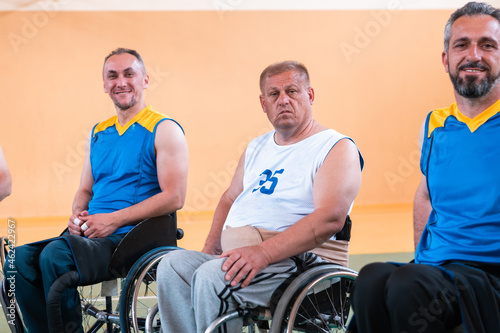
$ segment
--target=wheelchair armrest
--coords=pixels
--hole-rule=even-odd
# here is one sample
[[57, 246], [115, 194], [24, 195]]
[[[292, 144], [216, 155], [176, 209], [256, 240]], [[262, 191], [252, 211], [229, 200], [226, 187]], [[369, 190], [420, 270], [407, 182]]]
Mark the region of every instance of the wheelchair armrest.
[[350, 241], [351, 235], [352, 220], [351, 220], [349, 215], [347, 215], [346, 218], [345, 223], [341, 231], [336, 234], [336, 240], [343, 240]]
[[145, 253], [155, 248], [163, 246], [177, 246], [177, 227], [176, 212], [171, 214], [147, 219], [138, 223], [133, 229], [128, 232], [118, 245], [111, 258], [109, 268], [110, 273], [117, 278], [121, 277], [125, 277], [132, 265]]

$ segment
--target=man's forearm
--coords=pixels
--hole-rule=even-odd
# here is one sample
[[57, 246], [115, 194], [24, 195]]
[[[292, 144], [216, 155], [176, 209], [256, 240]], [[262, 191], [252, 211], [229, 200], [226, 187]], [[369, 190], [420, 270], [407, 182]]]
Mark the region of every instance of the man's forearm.
[[416, 248], [420, 240], [420, 238], [427, 222], [428, 217], [430, 213], [430, 210], [428, 210], [423, 207], [421, 207], [419, 203], [415, 202], [414, 207], [414, 214], [413, 218], [414, 228], [414, 246], [416, 250]]
[[221, 242], [220, 244], [222, 230], [228, 214], [233, 202], [226, 197], [226, 195], [223, 195], [217, 206], [215, 211], [213, 220], [209, 234], [205, 242], [204, 250], [217, 253], [221, 252]]
[[117, 227], [135, 224], [138, 222], [147, 218], [164, 215], [175, 211], [181, 209], [184, 203], [184, 197], [180, 195], [176, 195], [172, 193], [165, 192], [161, 192], [143, 201], [136, 204], [112, 213], [116, 217], [113, 219], [117, 222]]
[[73, 214], [79, 214], [83, 211], [87, 210], [88, 209], [88, 205], [92, 197], [92, 193], [89, 192], [84, 190], [78, 190], [76, 194], [73, 202], [72, 211]]
[[328, 218], [317, 212], [313, 212], [296, 223], [283, 232], [269, 239], [262, 243], [263, 248], [268, 255], [268, 259], [272, 264], [301, 253], [309, 251], [319, 246], [329, 239], [335, 234], [341, 230], [345, 220], [345, 216], [328, 217]]
[[414, 245], [415, 250], [420, 240], [421, 235], [424, 229], [430, 214], [432, 208], [429, 197], [426, 192], [419, 189], [415, 195], [414, 206], [414, 214], [413, 218], [414, 230]]

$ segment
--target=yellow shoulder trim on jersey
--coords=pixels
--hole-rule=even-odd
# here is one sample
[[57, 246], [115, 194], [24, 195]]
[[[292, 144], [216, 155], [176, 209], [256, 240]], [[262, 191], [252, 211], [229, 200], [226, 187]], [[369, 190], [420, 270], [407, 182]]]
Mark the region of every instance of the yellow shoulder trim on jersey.
[[147, 112], [143, 112], [145, 113], [139, 118], [141, 119], [137, 119], [137, 122], [145, 128], [152, 133], [153, 132], [156, 125], [161, 119], [168, 118], [167, 116], [161, 113], [154, 110], [150, 107], [148, 107]]
[[433, 130], [439, 127], [443, 127], [446, 120], [448, 116], [453, 116], [459, 121], [466, 124], [471, 132], [473, 132], [476, 130], [489, 119], [500, 111], [500, 99], [492, 105], [474, 118], [472, 119], [462, 114], [454, 102], [450, 107], [446, 108], [437, 109], [433, 111], [431, 115], [429, 120], [428, 131], [428, 136], [429, 138]]
[[471, 131], [472, 133], [476, 130], [489, 119], [499, 112], [500, 110], [500, 100], [499, 100], [474, 118], [470, 120], [468, 124], [467, 124]]
[[430, 137], [433, 130], [439, 127], [443, 127], [446, 120], [449, 115], [450, 117], [453, 108], [457, 108], [455, 103], [450, 106], [451, 107], [438, 109], [435, 110], [431, 113], [428, 125], [428, 137]]
[[116, 115], [106, 120], [101, 122], [95, 126], [94, 131], [92, 135], [94, 137], [98, 132], [103, 131], [109, 127], [110, 127], [118, 123], [117, 117]]
[[166, 118], [166, 116], [158, 112], [153, 110], [151, 106], [147, 106], [136, 115], [126, 124], [122, 127], [117, 121], [116, 127], [118, 132], [120, 136], [124, 134], [131, 125], [137, 122], [138, 123], [151, 132], [153, 132], [155, 126], [157, 122], [163, 118]]
[[167, 116], [154, 110], [153, 110], [151, 106], [147, 106], [136, 115], [128, 122], [123, 126], [121, 126], [116, 115], [100, 123], [95, 127], [94, 131], [93, 136], [97, 133], [106, 129], [111, 126], [116, 125], [116, 129], [120, 136], [124, 134], [131, 125], [137, 122], [138, 123], [152, 133], [156, 124], [162, 119], [167, 118]]

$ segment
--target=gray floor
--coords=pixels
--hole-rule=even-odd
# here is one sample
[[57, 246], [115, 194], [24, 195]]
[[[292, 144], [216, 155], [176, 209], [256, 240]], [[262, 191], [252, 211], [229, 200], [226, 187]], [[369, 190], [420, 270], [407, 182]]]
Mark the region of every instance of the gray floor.
[[413, 260], [414, 254], [413, 252], [402, 252], [400, 253], [390, 253], [374, 254], [370, 254], [350, 255], [349, 263], [349, 267], [359, 272], [360, 269], [365, 265], [369, 263], [376, 262], [397, 262], [406, 263]]

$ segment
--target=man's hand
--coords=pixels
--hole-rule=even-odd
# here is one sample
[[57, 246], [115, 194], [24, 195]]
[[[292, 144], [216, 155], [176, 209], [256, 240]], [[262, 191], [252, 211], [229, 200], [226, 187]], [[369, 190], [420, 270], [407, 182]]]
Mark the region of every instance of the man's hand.
[[83, 231], [81, 227], [81, 226], [84, 222], [81, 219], [81, 217], [89, 215], [88, 211], [84, 210], [84, 211], [73, 214], [70, 218], [68, 224], [68, 230], [71, 235], [78, 235], [83, 236]]
[[258, 273], [267, 267], [270, 263], [267, 253], [264, 251], [263, 247], [259, 245], [251, 246], [239, 248], [224, 252], [218, 258], [228, 257], [221, 269], [226, 272], [225, 278], [227, 281], [231, 281], [231, 286], [237, 286], [241, 281], [241, 288], [248, 286]]
[[84, 215], [79, 217], [81, 221], [80, 227], [83, 232], [83, 234], [89, 238], [100, 238], [105, 237], [111, 234], [116, 230], [118, 225], [113, 217], [113, 213], [107, 213], [90, 215]]
[[205, 245], [203, 249], [200, 251], [203, 253], [211, 255], [219, 255], [223, 252], [219, 249], [218, 249], [215, 247]]
[[222, 251], [220, 241], [220, 237], [216, 238], [217, 237], [210, 237], [210, 235], [209, 235], [201, 252], [204, 253], [211, 255], [221, 255]]

